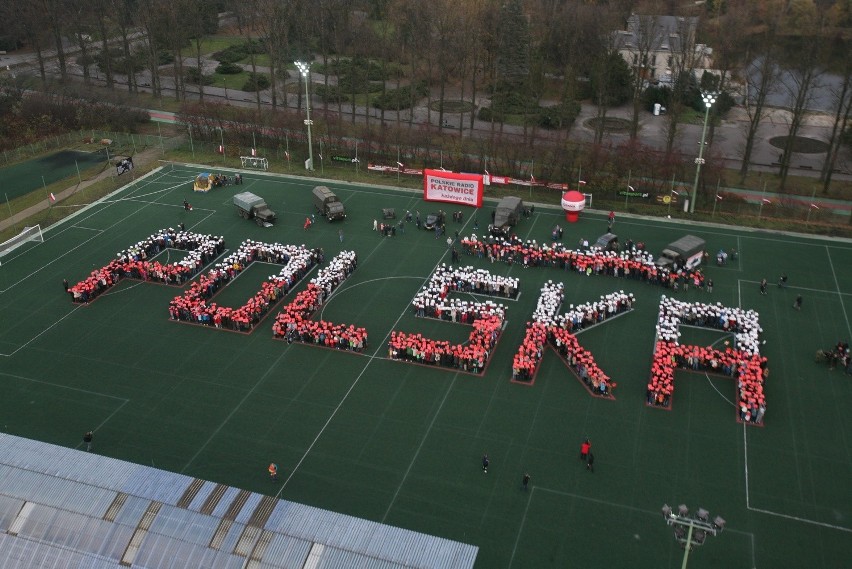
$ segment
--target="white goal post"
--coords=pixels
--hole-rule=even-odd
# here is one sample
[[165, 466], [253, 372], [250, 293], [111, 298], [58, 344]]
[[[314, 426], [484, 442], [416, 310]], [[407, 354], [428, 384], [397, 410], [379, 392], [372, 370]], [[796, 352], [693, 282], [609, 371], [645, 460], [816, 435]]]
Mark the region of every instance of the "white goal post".
[[32, 227], [25, 227], [23, 231], [18, 235], [0, 244], [0, 257], [9, 253], [18, 247], [30, 241], [43, 242], [44, 239], [40, 224]]
[[268, 170], [268, 162], [267, 158], [262, 157], [248, 156], [240, 156], [241, 163], [243, 169], [256, 169], [265, 171]]

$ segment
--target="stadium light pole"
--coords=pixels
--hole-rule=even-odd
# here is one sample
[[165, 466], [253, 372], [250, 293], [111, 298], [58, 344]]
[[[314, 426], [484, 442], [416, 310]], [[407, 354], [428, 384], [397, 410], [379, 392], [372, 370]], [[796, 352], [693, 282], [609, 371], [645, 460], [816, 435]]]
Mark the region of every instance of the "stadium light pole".
[[684, 555], [682, 563], [682, 569], [686, 569], [689, 555], [692, 548], [702, 545], [708, 535], [715, 536], [724, 529], [726, 522], [721, 516], [717, 516], [710, 522], [710, 512], [700, 507], [694, 516], [690, 517], [688, 508], [684, 503], [677, 507], [679, 513], [675, 514], [670, 506], [664, 504], [661, 510], [667, 525], [673, 527], [675, 538], [684, 547]]
[[295, 64], [305, 82], [306, 100], [306, 118], [304, 122], [307, 128], [309, 158], [306, 167], [307, 170], [313, 170], [313, 160], [311, 134], [311, 130], [312, 122], [310, 118], [310, 105], [309, 82], [309, 70], [310, 64], [299, 61], [296, 61]]
[[698, 157], [695, 159], [696, 169], [695, 181], [693, 186], [690, 207], [690, 213], [693, 214], [695, 210], [695, 204], [697, 196], [697, 192], [701, 167], [705, 162], [703, 156], [703, 152], [705, 144], [705, 140], [710, 109], [716, 101], [717, 93], [713, 92], [703, 92], [702, 99], [705, 105], [705, 113]]

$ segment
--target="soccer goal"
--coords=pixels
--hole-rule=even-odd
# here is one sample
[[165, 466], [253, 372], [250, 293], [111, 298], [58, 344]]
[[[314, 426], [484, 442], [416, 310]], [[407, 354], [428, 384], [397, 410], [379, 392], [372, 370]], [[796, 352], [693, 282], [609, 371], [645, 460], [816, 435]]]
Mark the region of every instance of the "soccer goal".
[[256, 169], [265, 171], [268, 170], [268, 162], [267, 158], [251, 156], [240, 156], [241, 163], [243, 169]]
[[33, 227], [25, 227], [23, 231], [18, 235], [0, 244], [0, 257], [1, 257], [9, 253], [18, 247], [30, 241], [40, 242], [44, 242], [43, 234], [40, 225], [37, 225]]

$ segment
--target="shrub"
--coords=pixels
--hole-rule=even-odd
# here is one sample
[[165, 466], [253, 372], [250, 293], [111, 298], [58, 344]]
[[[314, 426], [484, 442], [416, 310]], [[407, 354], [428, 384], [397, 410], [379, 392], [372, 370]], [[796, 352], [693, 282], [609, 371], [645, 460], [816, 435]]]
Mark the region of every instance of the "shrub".
[[241, 73], [244, 69], [242, 67], [233, 63], [220, 63], [216, 69], [216, 73], [228, 75], [233, 75]]
[[264, 90], [270, 87], [271, 83], [267, 75], [254, 73], [249, 73], [248, 77], [241, 90], [254, 92]]
[[247, 53], [241, 49], [240, 45], [234, 45], [213, 54], [213, 58], [221, 63], [235, 63], [243, 59], [247, 56]]
[[175, 55], [168, 51], [164, 50], [160, 50], [157, 55], [158, 59], [158, 65], [165, 65], [173, 63], [175, 60]]
[[580, 111], [580, 104], [576, 101], [571, 101], [552, 107], [541, 108], [538, 118], [538, 125], [543, 128], [552, 129], [564, 128], [570, 126], [574, 122]]
[[350, 101], [348, 95], [342, 92], [339, 87], [332, 85], [327, 86], [323, 85], [318, 85], [314, 87], [314, 92], [325, 102], [331, 103], [346, 102]]
[[[413, 102], [426, 95], [426, 88], [424, 83], [420, 82], [412, 89], [412, 86], [407, 86], [397, 89], [388, 90], [374, 99], [372, 104], [376, 109], [391, 110], [403, 110], [411, 107]], [[412, 97], [412, 90], [414, 91]]]

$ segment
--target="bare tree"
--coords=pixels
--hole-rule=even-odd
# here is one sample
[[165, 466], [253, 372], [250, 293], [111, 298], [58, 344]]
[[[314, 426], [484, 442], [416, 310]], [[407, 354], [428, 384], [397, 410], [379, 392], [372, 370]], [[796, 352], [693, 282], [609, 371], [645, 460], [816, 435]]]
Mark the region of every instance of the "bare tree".
[[827, 22], [825, 12], [820, 12], [815, 3], [789, 3], [785, 8], [782, 21], [783, 29], [789, 36], [784, 46], [786, 50], [785, 65], [780, 83], [787, 96], [790, 113], [790, 123], [781, 160], [779, 188], [783, 190], [786, 185], [797, 135], [807, 114], [811, 108], [816, 89], [820, 86], [822, 76], [825, 72], [825, 63], [829, 44], [826, 40], [825, 34]]
[[45, 23], [52, 34], [61, 78], [63, 81], [67, 79], [67, 68], [63, 34], [64, 34], [64, 25], [66, 17], [66, 5], [60, 0], [41, 0], [41, 13], [42, 19], [40, 23]]
[[[158, 35], [159, 31], [157, 27], [159, 20], [154, 17], [154, 9], [158, 0], [139, 0], [136, 12], [136, 16], [143, 32], [144, 37], [143, 42], [143, 47], [146, 57], [148, 68], [151, 75], [151, 88], [154, 96], [159, 97], [162, 93], [159, 69], [160, 61], [159, 62]], [[110, 75], [108, 81], [112, 82], [111, 73]]]
[[[832, 177], [842, 145], [842, 134], [846, 132], [852, 118], [852, 58], [847, 57], [843, 58], [844, 66], [844, 72], [842, 82], [839, 87], [832, 90], [835, 104], [835, 111], [831, 134], [829, 141], [829, 148], [821, 170], [820, 179], [823, 184], [823, 192], [828, 194], [831, 183]], [[841, 53], [848, 53], [848, 46], [845, 41], [839, 40], [844, 49]]]
[[673, 148], [679, 123], [690, 93], [696, 84], [694, 73], [698, 62], [705, 58], [704, 46], [697, 46], [696, 38], [698, 18], [677, 17], [675, 21], [675, 27], [669, 33], [667, 43], [670, 56], [673, 82], [671, 98], [667, 114], [666, 142], [665, 153], [671, 155]]
[[619, 49], [627, 52], [631, 60], [629, 64], [633, 72], [632, 95], [632, 103], [633, 109], [630, 128], [630, 138], [637, 138], [639, 129], [639, 115], [642, 108], [643, 96], [649, 76], [648, 71], [651, 53], [659, 48], [662, 43], [657, 27], [657, 17], [653, 15], [640, 15], [632, 14], [628, 20], [626, 32], [617, 32], [618, 36], [613, 43]]
[[277, 0], [258, 0], [258, 29], [263, 37], [263, 45], [270, 62], [270, 68], [271, 102], [274, 110], [278, 105], [278, 77], [282, 77], [286, 84], [286, 61], [290, 46], [290, 27], [294, 18], [294, 3]]
[[747, 46], [745, 59], [746, 63], [744, 73], [744, 108], [748, 117], [746, 125], [745, 140], [740, 171], [740, 182], [744, 181], [748, 173], [752, 154], [754, 150], [757, 134], [761, 124], [768, 114], [767, 103], [768, 98], [776, 88], [779, 80], [780, 72], [777, 62], [777, 47], [775, 26], [771, 25], [758, 35], [754, 35], [754, 43]]
[[13, 21], [20, 27], [27, 42], [35, 51], [40, 75], [42, 82], [46, 82], [46, 58], [44, 52], [47, 40], [44, 28], [44, 17], [39, 5], [25, 0], [14, 0], [0, 4], [0, 16], [9, 21]]

